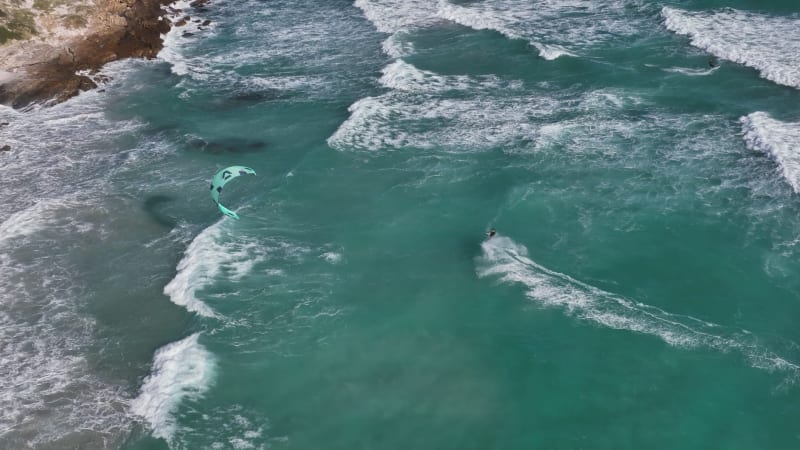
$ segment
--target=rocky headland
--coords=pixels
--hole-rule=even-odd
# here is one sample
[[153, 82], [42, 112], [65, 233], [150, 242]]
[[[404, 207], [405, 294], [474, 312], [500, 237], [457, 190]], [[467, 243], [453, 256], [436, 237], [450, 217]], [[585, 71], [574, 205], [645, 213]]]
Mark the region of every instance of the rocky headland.
[[[164, 7], [172, 0], [0, 0], [0, 104], [21, 108], [37, 103], [58, 103], [76, 95], [81, 91], [96, 87], [96, 83], [90, 76], [103, 65], [114, 60], [131, 57], [153, 58], [158, 54], [163, 44], [161, 35], [167, 32], [171, 25]], [[208, 0], [196, 0], [191, 6], [200, 7]]]

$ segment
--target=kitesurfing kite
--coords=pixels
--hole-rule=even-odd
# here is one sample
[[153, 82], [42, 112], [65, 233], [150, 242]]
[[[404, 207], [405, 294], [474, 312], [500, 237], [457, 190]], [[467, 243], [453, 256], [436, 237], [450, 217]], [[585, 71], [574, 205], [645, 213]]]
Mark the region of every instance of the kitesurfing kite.
[[234, 212], [223, 206], [219, 201], [219, 196], [224, 185], [234, 178], [244, 175], [256, 175], [256, 172], [251, 168], [243, 166], [231, 166], [219, 171], [214, 177], [210, 188], [211, 190], [211, 196], [213, 200], [217, 205], [220, 211], [224, 214], [238, 220], [239, 216]]

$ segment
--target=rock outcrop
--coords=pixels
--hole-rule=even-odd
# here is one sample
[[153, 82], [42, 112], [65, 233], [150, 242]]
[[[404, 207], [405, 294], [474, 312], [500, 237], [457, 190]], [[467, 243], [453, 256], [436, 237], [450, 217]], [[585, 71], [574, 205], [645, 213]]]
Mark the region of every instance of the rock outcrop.
[[130, 57], [152, 58], [156, 56], [163, 45], [161, 35], [169, 30], [170, 25], [161, 6], [170, 0], [38, 0], [32, 1], [0, 0], [0, 103], [17, 108], [23, 108], [33, 103], [58, 103], [76, 95], [81, 91], [96, 87], [96, 83], [88, 76], [110, 61]]

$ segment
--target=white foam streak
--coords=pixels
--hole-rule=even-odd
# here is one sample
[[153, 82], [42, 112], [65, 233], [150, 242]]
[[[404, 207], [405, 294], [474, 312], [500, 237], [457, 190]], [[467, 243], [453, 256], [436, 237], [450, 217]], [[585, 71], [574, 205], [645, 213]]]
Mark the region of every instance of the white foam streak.
[[40, 202], [31, 207], [18, 212], [12, 215], [0, 224], [0, 243], [19, 237], [31, 235], [42, 229], [45, 225], [43, 215], [47, 209], [44, 204]]
[[360, 100], [350, 106], [351, 115], [327, 141], [331, 147], [340, 150], [376, 150], [386, 148], [422, 148], [445, 147], [456, 150], [483, 150], [497, 146], [511, 145], [535, 137], [535, 126], [530, 120], [550, 113], [555, 106], [551, 99], [538, 97], [522, 98], [507, 101], [480, 99], [443, 99], [427, 96], [410, 96], [403, 92], [395, 92], [376, 97], [368, 97]]
[[144, 381], [140, 395], [131, 402], [131, 411], [146, 419], [156, 437], [170, 440], [176, 430], [176, 419], [174, 415], [182, 402], [186, 400], [197, 400], [207, 392], [214, 380], [216, 365], [213, 355], [197, 341], [201, 333], [196, 333], [182, 340], [167, 345], [156, 352], [151, 373]]
[[[442, 4], [441, 8], [437, 12], [437, 16], [476, 30], [494, 30], [512, 39], [521, 38], [522, 36], [506, 25], [513, 20], [512, 18], [497, 11], [490, 8], [476, 9], [449, 4]], [[509, 9], [502, 9], [508, 13]]]
[[630, 15], [626, 14], [624, 1], [612, 0], [588, 2], [577, 0], [546, 0], [533, 3], [525, 0], [495, 0], [464, 6], [442, 3], [437, 16], [476, 30], [492, 30], [498, 32], [511, 39], [524, 39], [537, 49], [541, 57], [548, 60], [553, 60], [565, 55], [575, 56], [573, 52], [617, 36], [630, 35], [640, 32]]
[[85, 92], [70, 100], [50, 107], [35, 106], [23, 112], [0, 108], [0, 140], [12, 148], [2, 155], [4, 189], [0, 193], [5, 208], [0, 215], [0, 401], [0, 441], [9, 448], [108, 448], [118, 446], [130, 430], [126, 388], [128, 382], [108, 373], [102, 362], [106, 357], [95, 355], [107, 343], [116, 339], [99, 331], [91, 314], [95, 310], [86, 301], [94, 296], [92, 281], [96, 271], [84, 268], [98, 255], [107, 255], [108, 261], [116, 258], [113, 248], [103, 251], [109, 223], [108, 207], [116, 206], [119, 193], [114, 174], [128, 169], [135, 155], [151, 151], [151, 142], [138, 133], [142, 125], [138, 120], [115, 119], [107, 114], [109, 96], [119, 98], [115, 91], [127, 83], [127, 75], [150, 63], [128, 59], [109, 63], [101, 72], [110, 77], [102, 89]]
[[706, 76], [711, 74], [720, 68], [718, 67], [719, 66], [707, 69], [701, 69], [678, 67], [673, 67], [661, 69], [667, 72], [678, 73], [689, 76]]
[[378, 31], [386, 33], [394, 33], [406, 27], [421, 24], [437, 14], [441, 1], [433, 0], [356, 0], [354, 5], [362, 10], [366, 18], [375, 25]]
[[521, 82], [504, 82], [496, 76], [473, 77], [464, 75], [453, 75], [443, 76], [430, 71], [422, 70], [400, 59], [386, 67], [382, 70], [383, 76], [379, 79], [379, 83], [388, 88], [411, 92], [422, 92], [469, 91], [504, 88], [513, 89], [521, 87]]
[[[448, 150], [467, 151], [478, 151], [501, 146], [514, 146], [518, 149], [539, 151], [557, 143], [566, 149], [577, 151], [600, 148], [597, 135], [628, 137], [634, 132], [631, 123], [618, 118], [620, 109], [642, 103], [641, 99], [629, 93], [612, 90], [591, 91], [579, 99], [549, 97], [545, 95], [501, 97], [493, 94], [497, 87], [506, 86], [501, 92], [513, 92], [522, 83], [505, 81], [490, 76], [484, 77], [444, 76], [418, 69], [400, 60], [387, 67], [381, 80], [382, 84], [396, 90], [380, 96], [364, 98], [350, 106], [350, 116], [328, 140], [329, 145], [338, 150], [368, 150], [414, 148], [424, 149], [444, 147]], [[477, 94], [478, 98], [441, 98], [437, 93], [460, 89], [464, 93]], [[579, 118], [552, 120], [553, 113], [570, 111], [579, 114]], [[615, 147], [607, 145], [608, 151], [613, 151]]]
[[94, 376], [85, 356], [91, 342], [95, 324], [93, 320], [79, 313], [76, 300], [81, 290], [68, 264], [52, 241], [76, 232], [88, 231], [91, 227], [75, 219], [69, 210], [75, 205], [55, 199], [41, 201], [26, 209], [12, 215], [0, 224], [0, 345], [0, 402], [3, 406], [0, 416], [0, 441], [33, 448], [52, 443], [71, 435], [78, 429], [92, 432], [91, 440], [115, 439], [128, 427], [124, 414], [124, 394], [119, 387], [106, 383]]
[[800, 88], [800, 16], [774, 17], [765, 15], [734, 10], [725, 10], [711, 13], [705, 12], [690, 12], [664, 6], [662, 13], [665, 25], [670, 31], [691, 37], [691, 44], [722, 58], [748, 66], [758, 70], [762, 77], [779, 84]]
[[668, 344], [677, 347], [709, 347], [723, 352], [740, 351], [754, 367], [791, 372], [794, 377], [800, 373], [800, 366], [790, 362], [759, 345], [750, 332], [728, 330], [720, 326], [688, 316], [672, 314], [655, 307], [634, 302], [578, 281], [564, 274], [550, 270], [534, 262], [529, 256], [526, 248], [507, 237], [498, 236], [482, 243], [483, 254], [476, 260], [478, 277], [498, 277], [501, 282], [526, 286], [528, 298], [545, 305], [563, 308], [567, 313], [603, 326], [620, 330], [626, 330], [656, 336]]
[[539, 54], [543, 59], [548, 60], [554, 60], [562, 56], [576, 56], [564, 48], [558, 45], [548, 45], [537, 43], [532, 43], [533, 46], [539, 50]]
[[177, 75], [188, 75], [196, 79], [204, 80], [209, 77], [209, 69], [191, 58], [184, 56], [182, 48], [192, 36], [202, 32], [208, 34], [216, 25], [212, 23], [203, 26], [198, 18], [188, 21], [183, 26], [175, 26], [185, 16], [186, 12], [192, 10], [189, 0], [179, 0], [172, 4], [172, 8], [179, 11], [169, 16], [172, 26], [166, 34], [162, 35], [163, 45], [157, 57], [170, 63], [172, 72]]
[[800, 122], [782, 122], [774, 119], [764, 112], [755, 112], [739, 119], [742, 125], [743, 137], [748, 148], [766, 153], [778, 163], [783, 176], [792, 187], [795, 193], [800, 193]]
[[414, 48], [413, 44], [404, 40], [406, 33], [404, 30], [393, 34], [382, 43], [382, 49], [384, 53], [394, 58], [401, 58], [410, 55], [414, 53]]
[[623, 2], [612, 0], [588, 5], [584, 2], [567, 0], [551, 0], [534, 3], [518, 0], [498, 0], [465, 6], [456, 5], [446, 1], [356, 0], [355, 5], [363, 11], [366, 18], [373, 23], [378, 30], [393, 35], [383, 44], [384, 52], [393, 57], [398, 58], [409, 55], [414, 50], [410, 44], [401, 44], [398, 35], [418, 27], [429, 26], [441, 20], [449, 21], [476, 30], [493, 30], [511, 39], [525, 39], [538, 50], [541, 57], [549, 61], [565, 55], [575, 55], [568, 47], [589, 45], [615, 35], [636, 33], [636, 28], [626, 22], [630, 19], [624, 13]]
[[164, 293], [176, 304], [183, 306], [188, 310], [207, 317], [218, 317], [217, 312], [196, 297], [198, 292], [221, 278], [237, 280], [249, 273], [253, 266], [265, 259], [264, 248], [254, 242], [240, 237], [229, 242], [222, 242], [228, 237], [223, 220], [204, 230], [194, 239], [185, 252], [184, 256], [177, 266], [177, 275], [164, 287]]

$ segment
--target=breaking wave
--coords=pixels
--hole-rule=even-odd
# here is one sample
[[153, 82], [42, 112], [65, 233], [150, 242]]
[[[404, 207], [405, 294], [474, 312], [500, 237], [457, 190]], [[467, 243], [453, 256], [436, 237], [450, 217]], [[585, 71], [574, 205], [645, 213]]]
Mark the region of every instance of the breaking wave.
[[800, 19], [797, 15], [789, 17], [774, 17], [766, 15], [729, 9], [715, 12], [690, 12], [664, 6], [662, 13], [666, 27], [673, 32], [690, 37], [692, 45], [707, 51], [719, 57], [751, 67], [759, 71], [762, 77], [782, 85], [800, 88], [800, 39], [795, 38], [800, 27]]
[[454, 75], [446, 76], [437, 74], [433, 72], [419, 69], [403, 60], [399, 59], [382, 70], [383, 76], [379, 79], [379, 83], [387, 88], [410, 92], [428, 92], [465, 91], [503, 88], [508, 89], [517, 89], [521, 87], [522, 82], [506, 82], [495, 76], [482, 76], [478, 77], [462, 75]]
[[208, 317], [220, 317], [214, 310], [198, 298], [198, 293], [222, 277], [233, 280], [240, 279], [249, 273], [253, 266], [265, 259], [265, 249], [255, 241], [239, 238], [228, 240], [229, 234], [222, 220], [204, 230], [190, 243], [177, 267], [177, 274], [164, 288], [164, 292], [172, 302], [200, 315]]
[[[576, 51], [616, 37], [639, 33], [641, 28], [634, 24], [635, 18], [626, 13], [627, 2], [614, 0], [587, 3], [570, 0], [550, 0], [533, 3], [521, 0], [498, 0], [482, 2], [465, 6], [443, 1], [357, 0], [355, 4], [363, 11], [365, 16], [381, 32], [395, 34], [412, 27], [433, 23], [437, 20], [445, 20], [477, 30], [490, 30], [498, 32], [511, 39], [524, 39], [537, 49], [542, 58], [552, 60], [564, 55], [574, 55]], [[385, 45], [388, 54], [397, 57], [408, 52], [398, 51], [397, 45]]]
[[144, 381], [140, 395], [131, 402], [131, 411], [145, 419], [153, 431], [153, 436], [170, 441], [177, 428], [175, 414], [181, 403], [187, 400], [198, 400], [209, 389], [214, 380], [216, 365], [213, 355], [198, 342], [200, 333], [196, 333], [186, 338], [164, 346], [156, 352], [151, 373]]
[[795, 193], [800, 193], [800, 122], [782, 122], [774, 119], [764, 112], [755, 112], [741, 118], [740, 122], [742, 126], [743, 137], [748, 148], [766, 153], [778, 163], [782, 175], [792, 187]]

